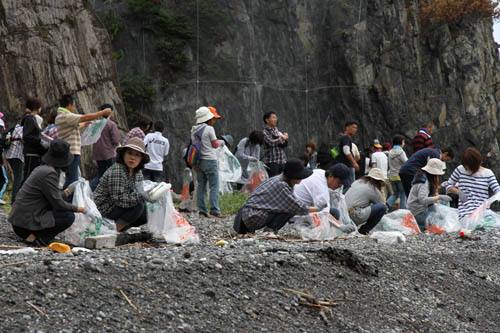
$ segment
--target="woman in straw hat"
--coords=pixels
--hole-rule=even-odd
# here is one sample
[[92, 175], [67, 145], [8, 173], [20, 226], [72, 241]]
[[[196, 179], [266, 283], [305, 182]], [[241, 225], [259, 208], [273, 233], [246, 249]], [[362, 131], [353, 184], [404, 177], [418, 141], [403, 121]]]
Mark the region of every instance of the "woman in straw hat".
[[387, 208], [384, 202], [381, 191], [382, 187], [385, 186], [385, 178], [381, 169], [377, 168], [372, 168], [367, 175], [355, 181], [346, 193], [345, 197], [350, 217], [357, 225], [361, 225], [358, 231], [362, 234], [368, 234], [379, 222], [386, 212]]
[[124, 231], [132, 227], [136, 227], [147, 223], [147, 212], [145, 201], [153, 202], [147, 193], [143, 191], [141, 182], [143, 181], [142, 170], [145, 164], [149, 162], [149, 156], [145, 150], [144, 142], [140, 139], [136, 137], [128, 140], [124, 146], [120, 146], [116, 148], [117, 153], [116, 162], [103, 175], [94, 193], [95, 204], [103, 216], [115, 221], [117, 231]]
[[42, 165], [35, 168], [18, 193], [8, 220], [12, 225], [14, 232], [27, 243], [34, 246], [47, 246], [54, 238], [58, 234], [70, 227], [75, 219], [74, 212], [83, 213], [86, 208], [73, 205], [65, 200], [72, 190], [68, 187], [64, 192], [59, 190], [59, 174], [70, 166], [74, 158], [70, 151], [70, 146], [66, 141], [59, 139], [52, 141], [48, 151], [41, 157]]
[[444, 174], [443, 167], [443, 162], [438, 158], [433, 158], [428, 161], [426, 165], [417, 172], [412, 182], [412, 185], [406, 207], [415, 217], [421, 231], [425, 231], [425, 221], [428, 216], [434, 209], [434, 203], [440, 200], [451, 203], [452, 199], [449, 195], [438, 195], [438, 189], [440, 185], [439, 180], [439, 176]]

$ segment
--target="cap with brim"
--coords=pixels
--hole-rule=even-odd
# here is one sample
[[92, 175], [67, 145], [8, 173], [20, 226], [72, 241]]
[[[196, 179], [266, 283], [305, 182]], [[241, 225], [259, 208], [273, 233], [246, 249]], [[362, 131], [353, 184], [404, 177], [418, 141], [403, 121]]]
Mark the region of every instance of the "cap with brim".
[[53, 166], [59, 168], [66, 168], [70, 166], [73, 161], [74, 157], [70, 150], [70, 146], [65, 140], [59, 139], [54, 139], [51, 143], [48, 151], [43, 155], [41, 159], [45, 164]]
[[125, 145], [117, 147], [116, 149], [117, 153], [119, 153], [125, 149], [129, 148], [134, 150], [140, 152], [143, 156], [145, 163], [147, 163], [151, 160], [148, 154], [145, 149], [145, 145], [143, 141], [140, 139], [136, 137], [133, 138], [130, 138], [125, 144]]
[[384, 175], [381, 169], [377, 168], [371, 168], [367, 176], [368, 177], [369, 177], [376, 180], [384, 181], [385, 179]]
[[206, 107], [201, 107], [197, 110], [196, 111], [196, 123], [199, 124], [204, 123], [213, 118], [214, 118], [214, 114]]
[[226, 143], [227, 145], [232, 146], [233, 142], [233, 139], [231, 135], [223, 135], [222, 138]]
[[351, 186], [352, 184], [351, 173], [349, 169], [345, 164], [341, 163], [337, 163], [329, 168], [328, 171], [332, 176], [340, 179], [343, 186], [347, 188]]
[[443, 163], [440, 159], [436, 158], [432, 158], [427, 162], [426, 166], [421, 169], [431, 174], [434, 175], [442, 175], [445, 173], [443, 169]]
[[283, 173], [287, 178], [291, 179], [295, 179], [299, 180], [304, 179], [312, 175], [313, 171], [309, 169], [304, 167], [304, 166], [300, 160], [295, 158], [292, 158], [285, 164]]
[[208, 107], [207, 107], [214, 116], [214, 118], [218, 119], [222, 118], [217, 112], [215, 108], [211, 106], [210, 106]]

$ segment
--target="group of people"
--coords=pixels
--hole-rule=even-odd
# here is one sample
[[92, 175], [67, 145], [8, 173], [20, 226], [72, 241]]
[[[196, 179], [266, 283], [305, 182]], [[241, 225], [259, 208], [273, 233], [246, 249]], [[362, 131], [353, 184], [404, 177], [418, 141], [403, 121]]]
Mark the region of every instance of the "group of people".
[[[465, 217], [489, 197], [489, 190], [497, 193], [500, 189], [492, 171], [482, 166], [482, 156], [475, 148], [468, 148], [462, 158], [462, 164], [454, 171], [449, 179], [441, 184], [439, 178], [444, 172], [443, 162], [453, 159], [453, 151], [448, 148], [442, 150], [432, 147], [432, 127], [421, 128], [413, 142], [414, 152], [408, 159], [405, 150], [405, 137], [397, 134], [392, 140], [392, 146], [375, 141], [363, 176], [356, 180], [356, 172], [360, 172], [359, 151], [353, 140], [359, 126], [357, 121], [349, 121], [335, 144], [321, 145], [318, 152], [313, 141], [306, 144], [306, 158], [287, 158], [286, 152], [289, 136], [278, 129], [276, 112], [268, 112], [263, 117], [264, 129], [253, 131], [236, 145], [235, 154], [242, 167], [242, 179], [248, 178], [247, 167], [252, 162], [263, 161], [270, 177], [251, 193], [235, 217], [234, 228], [238, 233], [254, 232], [262, 228], [269, 236], [273, 236], [296, 215], [303, 215], [314, 212], [323, 212], [331, 214], [334, 226], [347, 233], [356, 230], [353, 226], [340, 223], [342, 213], [332, 198], [332, 193], [342, 188], [345, 195], [348, 218], [356, 224], [361, 234], [368, 234], [399, 198], [399, 207], [409, 209], [415, 216], [422, 230], [435, 202], [450, 202], [453, 196], [457, 196], [460, 219]], [[165, 180], [163, 164], [169, 152], [169, 141], [164, 136], [164, 123], [143, 116], [121, 141], [117, 125], [112, 120], [112, 106], [106, 103], [96, 112], [82, 115], [75, 113], [75, 102], [72, 96], [64, 95], [60, 100], [60, 105], [47, 119], [48, 125], [42, 130], [43, 119], [39, 116], [42, 105], [38, 98], [29, 98], [26, 103], [26, 112], [10, 132], [10, 144], [4, 154], [13, 171], [12, 208], [8, 221], [12, 224], [14, 232], [28, 244], [47, 245], [57, 234], [72, 225], [75, 212], [86, 213], [86, 207], [71, 205], [71, 197], [78, 183], [81, 148], [80, 132], [94, 121], [103, 118], [107, 119], [99, 140], [93, 146], [93, 158], [97, 163], [98, 174], [90, 182], [96, 205], [102, 216], [115, 221], [117, 232], [147, 223], [146, 202], [155, 202], [143, 187], [143, 179], [160, 182]], [[228, 134], [218, 138], [214, 128], [215, 121], [223, 117], [211, 106], [197, 108], [190, 136], [191, 142], [199, 142], [199, 159], [193, 168], [197, 208], [201, 217], [222, 217], [219, 205], [219, 184], [217, 148], [234, 145], [232, 137]], [[209, 194], [208, 208], [206, 203], [207, 186]]]

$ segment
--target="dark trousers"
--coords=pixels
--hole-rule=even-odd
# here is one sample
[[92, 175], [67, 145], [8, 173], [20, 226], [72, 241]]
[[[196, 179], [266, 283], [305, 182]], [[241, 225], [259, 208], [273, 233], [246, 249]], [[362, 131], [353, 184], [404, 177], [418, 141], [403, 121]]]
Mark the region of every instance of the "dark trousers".
[[142, 172], [145, 180], [149, 180], [155, 182], [162, 182], [165, 180], [163, 175], [163, 171], [154, 170], [148, 169], [143, 169]]
[[90, 183], [91, 190], [94, 191], [97, 187], [99, 183], [100, 179], [109, 167], [113, 165], [114, 161], [114, 159], [110, 159], [106, 160], [96, 161], [97, 162], [98, 170], [98, 175], [91, 180]]
[[65, 189], [72, 183], [77, 180], [78, 180], [78, 170], [80, 162], [80, 155], [75, 154], [74, 157], [72, 164], [67, 168], [65, 185], [64, 183], [63, 189]]
[[282, 173], [284, 168], [284, 164], [272, 163], [266, 163], [266, 165], [268, 168], [267, 172], [268, 172], [269, 177], [272, 177], [278, 175]]
[[293, 217], [296, 215], [292, 213], [269, 213], [269, 214], [266, 220], [266, 224], [264, 228], [264, 231], [271, 231], [276, 233], [277, 232]]
[[331, 207], [330, 209], [330, 213], [335, 219], [339, 220], [340, 218], [340, 212], [337, 208]]
[[21, 159], [15, 158], [11, 158], [13, 159], [7, 159], [8, 162], [13, 172], [12, 198], [12, 205], [15, 201], [15, 198], [17, 193], [23, 182], [24, 170], [24, 164]]
[[403, 185], [404, 191], [406, 195], [407, 198], [409, 198], [409, 194], [411, 190], [412, 183], [414, 176], [415, 175], [399, 174], [401, 181]]
[[142, 202], [133, 207], [126, 208], [115, 206], [110, 213], [107, 214], [106, 217], [116, 221], [120, 224], [129, 227], [137, 227], [143, 225], [147, 223], [147, 213], [146, 204]]
[[25, 162], [24, 163], [24, 175], [22, 184], [27, 179], [33, 170], [41, 164], [41, 156], [36, 156], [24, 155]]
[[14, 231], [20, 238], [25, 239], [31, 234], [34, 234], [37, 240], [39, 240], [42, 244], [47, 245], [55, 238], [55, 236], [67, 229], [72, 225], [75, 219], [75, 216], [73, 212], [63, 211], [55, 211], [53, 213], [55, 221], [55, 225], [54, 227], [36, 231], [30, 230], [15, 226], [12, 227]]
[[385, 204], [375, 204], [371, 206], [371, 210], [370, 215], [366, 223], [361, 226], [358, 231], [361, 234], [365, 235], [369, 233], [378, 223], [386, 213], [387, 207]]

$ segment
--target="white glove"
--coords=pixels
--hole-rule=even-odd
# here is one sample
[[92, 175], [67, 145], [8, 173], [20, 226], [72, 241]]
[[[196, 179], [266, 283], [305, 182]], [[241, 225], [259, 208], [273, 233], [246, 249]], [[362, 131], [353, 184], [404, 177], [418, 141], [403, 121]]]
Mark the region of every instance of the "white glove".
[[254, 162], [259, 160], [257, 158], [253, 156], [249, 156], [248, 160]]
[[316, 206], [318, 209], [318, 211], [321, 211], [328, 206], [328, 203], [326, 201], [322, 200], [320, 200], [316, 205]]
[[458, 195], [460, 202], [465, 203], [468, 199], [466, 195], [460, 190], [458, 191]]
[[142, 182], [137, 182], [136, 185], [137, 189], [139, 193], [145, 201], [152, 203], [153, 203], [157, 202], [151, 198], [148, 192], [147, 192], [143, 189], [143, 185]]
[[341, 225], [339, 229], [343, 232], [347, 234], [349, 234], [355, 231], [356, 229], [356, 227], [354, 225], [350, 224], [346, 225]]
[[439, 195], [439, 200], [441, 200], [447, 202], [451, 202], [452, 200], [452, 198], [450, 196], [446, 195]]

